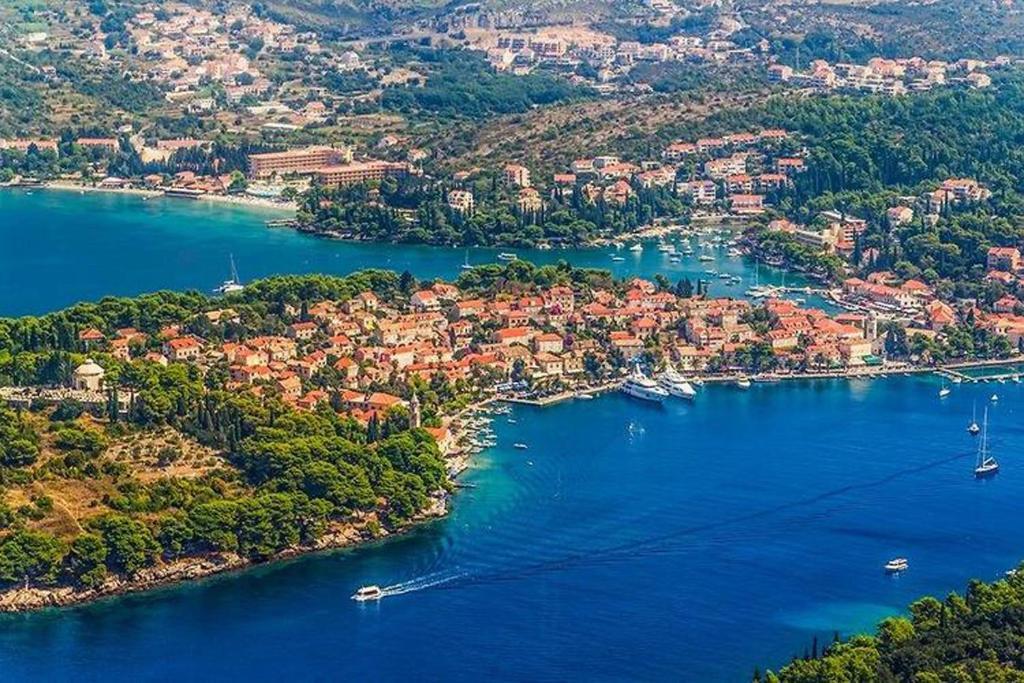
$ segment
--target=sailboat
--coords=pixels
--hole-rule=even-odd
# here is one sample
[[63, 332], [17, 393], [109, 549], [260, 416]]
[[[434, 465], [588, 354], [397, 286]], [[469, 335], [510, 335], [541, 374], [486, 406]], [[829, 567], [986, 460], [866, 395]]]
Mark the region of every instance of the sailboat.
[[980, 428], [976, 420], [976, 402], [973, 408], [972, 406], [972, 420], [967, 429], [968, 433], [972, 435], [972, 436], [976, 435], [980, 432]]
[[939, 398], [944, 398], [950, 395], [951, 391], [949, 387], [945, 383], [943, 380], [943, 385], [938, 394]]
[[987, 428], [987, 407], [984, 413], [983, 424], [974, 473], [976, 478], [982, 478], [993, 475], [998, 471], [999, 465], [996, 459], [990, 455], [988, 451]]
[[469, 263], [468, 256], [468, 250], [466, 250], [465, 255], [464, 264], [460, 268], [465, 271], [472, 270], [473, 266]]
[[218, 287], [214, 291], [219, 294], [226, 294], [239, 292], [243, 290], [244, 286], [240, 281], [235, 264], [233, 259], [233, 255], [230, 255], [230, 279], [225, 281]]

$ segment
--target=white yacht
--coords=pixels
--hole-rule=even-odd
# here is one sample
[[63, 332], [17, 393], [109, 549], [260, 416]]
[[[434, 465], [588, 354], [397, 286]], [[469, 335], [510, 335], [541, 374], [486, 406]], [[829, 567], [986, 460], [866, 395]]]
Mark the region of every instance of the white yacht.
[[497, 259], [504, 261], [512, 261], [517, 260], [518, 256], [514, 253], [508, 252], [502, 252], [497, 255]]
[[639, 253], [643, 251], [643, 247], [642, 244], [638, 243], [630, 247], [629, 250], [630, 252]]
[[667, 398], [669, 394], [666, 390], [660, 387], [658, 383], [648, 377], [636, 366], [634, 370], [624, 383], [622, 387], [623, 392], [630, 396], [643, 400], [660, 402]]
[[737, 378], [736, 382], [736, 386], [742, 389], [748, 389], [753, 385], [750, 379], [744, 375]]
[[521, 450], [525, 450], [528, 448], [527, 444], [523, 443], [517, 443], [513, 444], [514, 448]]
[[362, 602], [365, 601], [378, 600], [383, 597], [383, 591], [379, 586], [373, 585], [360, 587], [351, 597], [354, 600]]
[[673, 368], [670, 365], [660, 377], [658, 382], [660, 386], [666, 390], [670, 395], [690, 400], [694, 399], [696, 395], [696, 391], [690, 383]]
[[222, 294], [236, 293], [244, 290], [244, 286], [240, 280], [233, 259], [233, 254], [230, 257], [230, 271], [231, 277], [214, 290], [215, 293]]
[[987, 407], [984, 412], [983, 423], [979, 444], [974, 474], [976, 478], [984, 478], [996, 474], [999, 469], [998, 461], [988, 452], [987, 425]]
[[976, 420], [976, 404], [975, 407], [972, 407], [972, 420], [967, 429], [968, 433], [974, 436], [980, 432], [980, 428]]
[[940, 390], [938, 394], [939, 398], [944, 398], [950, 395], [951, 391], [948, 387], [944, 386], [940, 389]]
[[894, 558], [886, 563], [884, 567], [886, 572], [892, 574], [899, 573], [908, 569], [910, 564], [906, 558]]

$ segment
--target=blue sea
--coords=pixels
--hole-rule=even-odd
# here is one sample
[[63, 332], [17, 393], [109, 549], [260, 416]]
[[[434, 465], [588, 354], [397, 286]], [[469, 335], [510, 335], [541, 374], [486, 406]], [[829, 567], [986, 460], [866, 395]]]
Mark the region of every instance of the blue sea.
[[[676, 400], [659, 407], [616, 395], [544, 408], [519, 407], [494, 421], [500, 445], [478, 457], [448, 518], [373, 547], [308, 557], [243, 573], [67, 610], [0, 618], [0, 667], [4, 680], [180, 681], [185, 680], [639, 680], [744, 681], [756, 666], [777, 666], [820, 641], [865, 630], [920, 596], [959, 590], [972, 577], [995, 579], [1024, 556], [1019, 500], [1024, 494], [1024, 435], [1019, 414], [1023, 394], [1019, 385], [961, 385], [942, 401], [931, 377], [757, 384], [747, 392], [731, 387], [706, 387], [692, 405]], [[974, 400], [983, 405], [994, 390], [1002, 399], [990, 409], [990, 436], [1004, 469], [992, 480], [979, 482], [972, 475], [975, 441], [965, 432]], [[365, 583], [389, 586], [392, 595], [375, 604], [356, 604], [348, 596]], [[897, 579], [883, 574], [882, 565], [893, 556], [907, 556], [911, 569]]]
[[[229, 277], [232, 254], [243, 281], [276, 274], [321, 272], [342, 275], [369, 267], [411, 272], [420, 278], [457, 277], [463, 264], [495, 263], [499, 249], [463, 249], [342, 242], [301, 234], [289, 229], [265, 228], [266, 220], [290, 216], [286, 212], [163, 197], [143, 201], [139, 196], [105, 193], [78, 193], [60, 190], [0, 190], [0, 316], [40, 314], [84, 300], [94, 300], [107, 295], [131, 295], [163, 289], [210, 291]], [[674, 264], [650, 242], [642, 254], [621, 250], [624, 261], [611, 261], [612, 249], [514, 250], [522, 258], [541, 264], [567, 260], [575, 265], [610, 269], [617, 277], [663, 273], [674, 282], [684, 277], [709, 279], [712, 293], [723, 296], [738, 296], [759, 277], [760, 284], [778, 284], [784, 277], [782, 271], [761, 267], [759, 272], [743, 259], [727, 257], [724, 247], [707, 252], [716, 256], [715, 262], [700, 262], [695, 255]], [[733, 286], [705, 273], [708, 269], [742, 276], [745, 281]]]
[[[372, 547], [310, 556], [227, 576], [70, 609], [0, 617], [0, 681], [373, 680], [635, 680], [744, 681], [756, 667], [776, 667], [820, 641], [868, 629], [919, 596], [960, 590], [971, 577], [994, 579], [1024, 558], [1020, 501], [1024, 495], [1022, 392], [1017, 384], [959, 385], [942, 401], [934, 377], [757, 384], [749, 391], [723, 386], [703, 388], [694, 404], [673, 400], [659, 407], [614, 395], [545, 408], [518, 407], [494, 421], [499, 445], [476, 458], [448, 517]], [[230, 252], [246, 279], [272, 273], [319, 271], [342, 273], [365, 266], [407, 268], [421, 275], [454, 275], [466, 256], [463, 250], [344, 244], [263, 228], [268, 214], [206, 204], [51, 192], [0, 192], [0, 314], [40, 313], [74, 301], [165, 288], [210, 288], [225, 277]], [[683, 262], [673, 272], [654, 248], [613, 265], [605, 251], [537, 252], [537, 257], [673, 277], [702, 272], [704, 264]], [[1003, 469], [994, 479], [978, 483], [972, 476], [975, 441], [965, 432], [973, 405], [984, 406], [994, 391], [1001, 400], [990, 407], [991, 443]], [[365, 583], [387, 586], [390, 595], [377, 604], [356, 604], [348, 596]], [[895, 555], [909, 558], [910, 570], [898, 578], [885, 576], [881, 566]], [[740, 260], [723, 258], [707, 266], [751, 274]], [[470, 250], [471, 262], [490, 253]]]

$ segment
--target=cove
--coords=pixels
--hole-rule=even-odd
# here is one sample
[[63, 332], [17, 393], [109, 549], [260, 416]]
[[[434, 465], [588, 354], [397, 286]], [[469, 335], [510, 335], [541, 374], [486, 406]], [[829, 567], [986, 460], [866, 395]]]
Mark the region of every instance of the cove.
[[[727, 386], [706, 386], [693, 404], [675, 400], [657, 408], [617, 394], [545, 408], [515, 407], [510, 418], [496, 417], [497, 446], [478, 457], [449, 516], [398, 539], [351, 551], [312, 556], [247, 572], [67, 610], [0, 617], [0, 670], [5, 681], [54, 680], [154, 681], [208, 679], [284, 680], [638, 680], [747, 681], [755, 666], [777, 666], [819, 641], [865, 629], [922, 595], [961, 590], [969, 578], [995, 579], [1023, 558], [1019, 503], [1024, 491], [1021, 385], [960, 385], [943, 401], [936, 399], [938, 381], [924, 376], [854, 381], [795, 381], [756, 385], [746, 392]], [[980, 482], [972, 477], [974, 440], [965, 431], [974, 401], [983, 405], [994, 390], [1001, 396], [989, 415], [992, 447], [1004, 467], [996, 478]], [[356, 604], [348, 598], [358, 586], [373, 583], [392, 587], [395, 594], [376, 604]], [[882, 563], [897, 554], [908, 557], [912, 568], [897, 579], [883, 574]]]
[[[411, 272], [419, 278], [456, 278], [466, 260], [473, 264], [497, 262], [498, 249], [461, 249], [424, 246], [341, 242], [302, 234], [289, 229], [266, 229], [265, 221], [287, 215], [279, 211], [171, 198], [144, 199], [133, 195], [110, 193], [77, 193], [66, 191], [0, 189], [0, 316], [39, 314], [109, 295], [131, 295], [163, 289], [210, 291], [228, 277], [231, 254], [244, 281], [276, 274], [321, 273], [344, 275], [367, 267]], [[522, 258], [542, 265], [565, 259], [574, 265], [609, 269], [616, 277], [664, 275], [674, 282], [684, 277], [709, 279], [712, 295], [739, 296], [755, 279], [754, 267], [743, 259], [726, 257], [725, 249], [714, 250], [714, 262], [699, 262], [696, 255], [673, 264], [650, 244], [641, 255], [622, 250], [623, 262], [611, 261], [610, 249], [514, 250]], [[706, 269], [743, 276], [741, 284], [730, 286], [703, 273]], [[758, 276], [762, 284], [777, 284], [783, 278], [781, 271], [761, 267]]]

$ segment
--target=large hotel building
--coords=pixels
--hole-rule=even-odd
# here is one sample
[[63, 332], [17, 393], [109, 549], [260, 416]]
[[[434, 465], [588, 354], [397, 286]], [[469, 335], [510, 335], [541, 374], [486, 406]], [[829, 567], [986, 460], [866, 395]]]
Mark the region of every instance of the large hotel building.
[[409, 172], [408, 164], [383, 161], [366, 161], [364, 162], [355, 162], [342, 165], [327, 165], [315, 170], [315, 176], [324, 187], [333, 188], [370, 181], [380, 181], [387, 177], [405, 177]]
[[255, 178], [264, 178], [277, 174], [311, 174], [324, 167], [350, 162], [352, 158], [352, 150], [346, 147], [340, 148], [325, 146], [311, 146], [305, 148], [279, 152], [256, 154], [249, 155], [250, 175]]

